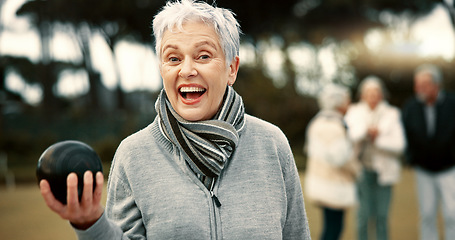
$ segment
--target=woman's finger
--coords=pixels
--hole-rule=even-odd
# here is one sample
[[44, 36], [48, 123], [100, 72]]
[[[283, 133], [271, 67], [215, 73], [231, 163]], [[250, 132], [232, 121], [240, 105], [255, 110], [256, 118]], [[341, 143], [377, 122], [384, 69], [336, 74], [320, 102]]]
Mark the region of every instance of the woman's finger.
[[78, 178], [76, 173], [70, 173], [67, 178], [67, 202], [68, 214], [71, 215], [78, 212], [79, 211], [79, 207], [78, 188], [77, 190], [78, 182]]
[[84, 174], [83, 192], [81, 202], [82, 207], [86, 206], [90, 206], [92, 202], [93, 198], [93, 175], [91, 171], [86, 171]]
[[47, 206], [53, 211], [59, 214], [63, 211], [64, 207], [64, 205], [59, 201], [55, 198], [52, 192], [48, 181], [44, 179], [40, 181], [40, 190], [41, 194], [43, 197]]
[[93, 203], [97, 205], [101, 202], [102, 195], [104, 184], [104, 178], [102, 172], [97, 172], [96, 175], [96, 186], [93, 198]]

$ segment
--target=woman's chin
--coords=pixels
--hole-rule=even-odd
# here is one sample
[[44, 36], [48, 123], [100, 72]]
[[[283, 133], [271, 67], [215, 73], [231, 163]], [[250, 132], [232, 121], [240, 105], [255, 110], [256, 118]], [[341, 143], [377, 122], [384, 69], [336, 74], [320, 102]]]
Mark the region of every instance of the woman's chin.
[[210, 119], [207, 116], [207, 111], [205, 111], [202, 109], [197, 108], [193, 108], [191, 109], [180, 109], [177, 112], [182, 118], [188, 121], [198, 121]]

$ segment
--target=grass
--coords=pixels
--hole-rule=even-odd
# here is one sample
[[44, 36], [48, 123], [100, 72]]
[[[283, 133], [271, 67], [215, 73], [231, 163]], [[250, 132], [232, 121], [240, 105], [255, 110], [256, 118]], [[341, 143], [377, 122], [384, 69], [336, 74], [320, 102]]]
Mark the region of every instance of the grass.
[[[63, 239], [70, 240], [77, 239], [68, 222], [61, 220], [59, 216], [50, 211], [46, 206], [39, 192], [37, 184], [18, 184], [14, 190], [7, 190], [4, 185], [0, 185], [0, 239], [17, 240], [27, 239], [42, 240], [59, 240]], [[413, 172], [405, 168], [401, 182], [394, 188], [390, 217], [390, 240], [413, 240], [418, 239], [418, 220], [417, 203]], [[321, 213], [320, 209], [310, 203], [306, 203], [306, 207], [311, 231], [312, 239], [318, 239], [321, 228]], [[343, 233], [343, 240], [351, 240], [356, 239], [355, 234], [355, 209], [350, 209], [347, 213], [345, 220], [345, 227]]]
[[[390, 212], [389, 215], [389, 239], [394, 240], [418, 240], [418, 211], [413, 171], [406, 169], [403, 172], [401, 181], [393, 188], [393, 192]], [[312, 239], [319, 239], [322, 226], [322, 213], [320, 209], [310, 203], [306, 203], [307, 214], [309, 219], [310, 228]], [[352, 240], [357, 239], [356, 234], [356, 209], [353, 208], [348, 210], [345, 216], [345, 224], [342, 237], [343, 240]]]

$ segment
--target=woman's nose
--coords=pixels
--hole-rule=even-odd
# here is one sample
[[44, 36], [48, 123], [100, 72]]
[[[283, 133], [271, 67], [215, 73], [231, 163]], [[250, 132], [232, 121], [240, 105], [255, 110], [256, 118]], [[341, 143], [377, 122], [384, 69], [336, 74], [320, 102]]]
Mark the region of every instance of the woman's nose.
[[180, 72], [179, 71], [179, 76], [186, 79], [191, 78], [197, 75], [197, 72], [195, 68], [194, 62], [191, 60], [186, 59], [182, 62]]

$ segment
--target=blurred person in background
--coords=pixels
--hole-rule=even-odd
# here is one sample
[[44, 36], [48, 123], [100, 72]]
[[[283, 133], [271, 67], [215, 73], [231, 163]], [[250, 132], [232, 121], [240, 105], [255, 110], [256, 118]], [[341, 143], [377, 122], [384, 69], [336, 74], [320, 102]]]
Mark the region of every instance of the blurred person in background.
[[306, 144], [305, 149], [307, 153], [307, 165], [305, 177], [305, 193], [307, 198], [322, 209], [323, 215], [323, 228], [320, 239], [323, 240], [339, 240], [342, 232], [345, 211], [356, 204], [356, 177], [359, 171], [359, 166], [357, 161], [354, 157], [353, 147], [347, 135], [346, 126], [343, 119], [351, 100], [349, 89], [340, 85], [331, 84], [326, 86], [318, 96], [318, 101], [320, 110], [311, 121], [307, 128]]
[[445, 239], [455, 239], [455, 96], [442, 90], [442, 84], [443, 78], [439, 68], [433, 65], [422, 65], [417, 68], [414, 74], [414, 87], [415, 95], [404, 104], [402, 117], [408, 143], [406, 154], [406, 162], [414, 167], [415, 171], [420, 215], [420, 240], [439, 240], [437, 217], [440, 203], [444, 220]]
[[117, 239], [310, 239], [310, 235], [299, 176], [289, 144], [284, 134], [278, 127], [245, 113], [242, 99], [232, 87], [236, 79], [239, 66], [239, 25], [231, 11], [191, 0], [182, 0], [168, 3], [153, 19], [153, 29], [156, 41], [156, 48], [164, 87], [155, 104], [157, 116], [150, 125], [123, 140], [115, 154], [109, 175], [106, 209], [104, 210], [100, 202], [103, 185], [102, 173], [97, 174], [95, 191], [92, 196], [91, 171], [84, 175], [84, 192], [80, 204], [77, 198], [77, 176], [71, 173], [68, 177], [68, 205], [63, 205], [54, 198], [46, 180], [40, 181], [41, 192], [48, 206], [63, 218], [70, 221], [80, 239], [112, 240]]
[[376, 231], [376, 240], [384, 240], [388, 239], [388, 218], [390, 205], [392, 194], [392, 186], [399, 181], [401, 174], [401, 165], [400, 158], [404, 150], [406, 144], [403, 126], [402, 126], [399, 109], [388, 104], [385, 98], [386, 90], [383, 85], [382, 80], [375, 76], [368, 76], [359, 84], [359, 93], [360, 101], [349, 108], [346, 114], [345, 118], [348, 128], [348, 132], [351, 139], [358, 148], [358, 157], [362, 165], [363, 169], [361, 176], [358, 182], [358, 191], [359, 203], [357, 224], [358, 240], [374, 239], [373, 235]]

